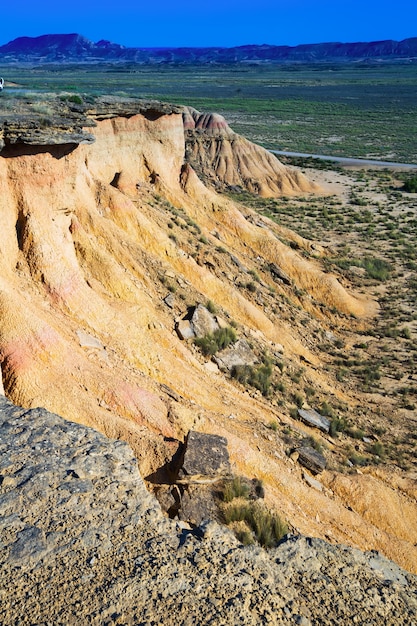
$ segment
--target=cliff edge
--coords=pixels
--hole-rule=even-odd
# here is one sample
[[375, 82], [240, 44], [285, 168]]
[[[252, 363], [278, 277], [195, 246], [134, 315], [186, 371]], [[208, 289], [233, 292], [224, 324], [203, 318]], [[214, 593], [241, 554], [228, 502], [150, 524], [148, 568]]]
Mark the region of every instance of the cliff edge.
[[[337, 324], [359, 324], [377, 310], [375, 301], [340, 281], [319, 263], [323, 248], [299, 236], [204, 182], [186, 157], [187, 147], [182, 107], [108, 97], [80, 103], [65, 95], [52, 103], [27, 101], [18, 117], [6, 112], [1, 120], [3, 148], [0, 153], [0, 364], [6, 397], [26, 409], [42, 406], [69, 420], [95, 428], [108, 437], [127, 441], [136, 455], [142, 476], [151, 481], [178, 453], [190, 429], [226, 437], [234, 473], [265, 481], [268, 502], [299, 532], [366, 549], [377, 549], [411, 571], [417, 564], [415, 483], [406, 476], [398, 489], [397, 474], [372, 470], [336, 472], [346, 459], [342, 444], [328, 436], [322, 438], [328, 463], [317, 484], [287, 452], [318, 432], [291, 416], [299, 383], [315, 392], [317, 403], [326, 399], [326, 393], [357, 408], [361, 402], [326, 372], [319, 346]], [[232, 377], [226, 369], [201, 353], [191, 335], [182, 335], [196, 309], [204, 305], [215, 311], [215, 328], [233, 328], [237, 346], [245, 346], [258, 387]], [[273, 364], [275, 368], [271, 396], [263, 395], [261, 385]], [[224, 122], [213, 117], [201, 136]], [[289, 393], [281, 394], [284, 377]]]
[[135, 457], [126, 443], [107, 439], [92, 429], [67, 421], [42, 409], [22, 410], [0, 396], [0, 543], [1, 588], [0, 593], [0, 620], [3, 625], [49, 623], [52, 615], [55, 625], [86, 624], [218, 624], [337, 625], [344, 623], [396, 626], [414, 623], [417, 618], [417, 579], [377, 553], [365, 553], [342, 546], [331, 546], [322, 540], [291, 536], [275, 549], [268, 552], [258, 548], [243, 548], [229, 531], [213, 523], [207, 523], [191, 532], [164, 518], [156, 501], [147, 491], [139, 474]]

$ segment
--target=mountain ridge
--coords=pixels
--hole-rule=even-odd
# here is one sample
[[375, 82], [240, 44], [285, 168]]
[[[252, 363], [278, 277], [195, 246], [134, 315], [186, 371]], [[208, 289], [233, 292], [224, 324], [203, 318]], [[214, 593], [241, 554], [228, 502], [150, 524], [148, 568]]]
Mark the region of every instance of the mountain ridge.
[[20, 37], [0, 46], [0, 62], [5, 63], [33, 62], [48, 63], [66, 63], [129, 62], [141, 64], [158, 64], [163, 63], [184, 64], [203, 63], [226, 64], [253, 63], [311, 63], [360, 61], [369, 62], [393, 61], [412, 62], [417, 58], [417, 37], [405, 39], [401, 41], [387, 40], [368, 42], [327, 42], [292, 46], [264, 44], [256, 45], [248, 44], [232, 47], [215, 46], [211, 47], [128, 47], [102, 39], [96, 43], [77, 33], [68, 34], [48, 34], [37, 37]]

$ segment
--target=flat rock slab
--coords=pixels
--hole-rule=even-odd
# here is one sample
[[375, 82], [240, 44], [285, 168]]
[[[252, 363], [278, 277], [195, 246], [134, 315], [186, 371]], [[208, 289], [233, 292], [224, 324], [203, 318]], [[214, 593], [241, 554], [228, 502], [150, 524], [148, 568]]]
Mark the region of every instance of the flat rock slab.
[[231, 346], [220, 352], [213, 359], [221, 370], [231, 372], [234, 367], [245, 366], [252, 366], [257, 362], [257, 358], [246, 339], [240, 339]]
[[194, 477], [212, 477], [230, 474], [230, 464], [226, 438], [216, 435], [202, 433], [194, 431], [190, 431], [187, 440], [186, 449], [182, 466], [180, 472], [180, 478], [192, 479]]
[[293, 284], [289, 276], [279, 267], [275, 264], [274, 263], [270, 263], [269, 267], [271, 274], [275, 281], [277, 279], [281, 281], [285, 284], [289, 285]]
[[209, 486], [199, 485], [190, 485], [184, 492], [181, 499], [181, 507], [178, 514], [180, 520], [185, 521], [194, 526], [198, 526], [205, 521], [218, 518], [218, 508], [214, 498], [212, 490]]
[[190, 320], [181, 320], [177, 322], [175, 328], [178, 335], [181, 340], [186, 340], [194, 338], [195, 334], [192, 326]]
[[326, 460], [324, 456], [312, 447], [308, 446], [304, 446], [297, 449], [298, 457], [298, 462], [305, 467], [315, 474], [322, 472], [326, 467]]
[[302, 421], [311, 426], [318, 428], [324, 432], [328, 433], [330, 429], [330, 420], [329, 420], [313, 409], [305, 410], [307, 409], [298, 409], [298, 414]]
[[303, 478], [308, 485], [313, 488], [321, 492], [323, 491], [323, 486], [319, 481], [315, 479], [305, 472], [303, 472]]
[[93, 349], [102, 350], [104, 349], [102, 342], [93, 336], [86, 332], [82, 330], [77, 330], [76, 333], [78, 337], [81, 348], [82, 347]]

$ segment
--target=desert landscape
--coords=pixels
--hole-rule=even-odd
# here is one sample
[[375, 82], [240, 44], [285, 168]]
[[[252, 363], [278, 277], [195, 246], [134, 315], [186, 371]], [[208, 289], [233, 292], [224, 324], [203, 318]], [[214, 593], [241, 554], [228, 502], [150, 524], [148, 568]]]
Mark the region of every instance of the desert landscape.
[[[235, 132], [222, 114], [183, 104], [111, 94], [23, 89], [17, 75], [14, 87], [7, 79], [0, 103], [0, 355], [3, 391], [1, 488], [3, 510], [1, 623], [46, 624], [60, 602], [65, 570], [73, 599], [56, 623], [179, 623], [173, 612], [190, 625], [202, 609], [202, 623], [413, 624], [417, 618], [416, 385], [417, 316], [416, 312], [416, 170], [340, 166], [332, 162], [276, 156]], [[210, 568], [226, 573], [225, 592], [205, 575]], [[96, 589], [86, 602], [77, 571]], [[194, 589], [189, 580], [198, 570], [202, 588]], [[335, 609], [337, 595], [342, 593], [344, 575], [348, 594]], [[334, 589], [326, 591], [326, 572], [331, 572]], [[73, 495], [58, 498], [61, 487]], [[156, 572], [166, 566], [166, 580]], [[326, 601], [333, 609], [324, 617]], [[179, 602], [182, 592], [191, 604]]]

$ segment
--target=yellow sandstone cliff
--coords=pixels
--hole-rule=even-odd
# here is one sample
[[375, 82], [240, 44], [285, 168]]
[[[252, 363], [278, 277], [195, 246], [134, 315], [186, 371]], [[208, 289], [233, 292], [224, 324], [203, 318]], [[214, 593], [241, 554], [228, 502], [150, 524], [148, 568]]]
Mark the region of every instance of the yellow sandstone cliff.
[[[342, 476], [325, 471], [321, 493], [303, 482], [301, 470], [285, 455], [284, 444], [256, 436], [259, 427], [281, 417], [279, 410], [207, 366], [191, 344], [180, 340], [174, 329], [176, 320], [184, 316], [188, 306], [211, 299], [223, 313], [272, 352], [284, 350], [284, 356], [310, 368], [312, 378], [329, 385], [321, 371], [320, 356], [289, 323], [270, 316], [265, 307], [248, 297], [228, 271], [215, 263], [219, 246], [245, 267], [253, 262], [278, 265], [294, 285], [310, 294], [310, 311], [319, 314], [321, 305], [335, 307], [344, 314], [367, 317], [375, 311], [375, 303], [347, 291], [332, 275], [322, 272], [318, 264], [281, 242], [279, 228], [266, 220], [259, 226], [255, 214], [203, 183], [189, 162], [198, 163], [206, 178], [215, 176], [225, 184], [240, 185], [264, 195], [318, 191], [317, 187], [297, 172], [283, 167], [274, 157], [238, 136], [205, 135], [204, 122], [187, 161], [182, 112], [142, 113], [99, 119], [93, 131], [95, 143], [54, 145], [47, 147], [7, 145], [0, 154], [0, 357], [5, 395], [23, 407], [42, 406], [68, 419], [96, 427], [106, 435], [128, 440], [138, 457], [142, 476], [149, 476], [171, 458], [189, 428], [225, 435], [236, 472], [263, 478], [268, 488], [268, 500], [301, 532], [378, 550], [411, 570], [416, 570], [416, 499], [408, 484], [396, 491], [377, 475]], [[185, 114], [185, 131], [196, 133], [195, 115]], [[183, 228], [175, 238], [169, 228], [174, 216]], [[206, 257], [197, 242], [202, 236], [208, 251]], [[374, 504], [389, 498], [389, 511]], [[170, 307], [163, 299], [176, 290]]]

